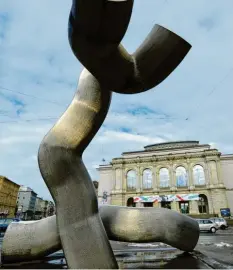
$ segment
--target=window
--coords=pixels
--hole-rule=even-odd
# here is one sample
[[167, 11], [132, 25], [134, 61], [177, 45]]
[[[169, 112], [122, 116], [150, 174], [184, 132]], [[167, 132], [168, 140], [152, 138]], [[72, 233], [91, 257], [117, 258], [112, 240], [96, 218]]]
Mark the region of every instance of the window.
[[176, 182], [178, 187], [184, 187], [188, 186], [188, 180], [187, 173], [185, 168], [181, 166], [180, 166], [176, 168]]
[[160, 187], [169, 187], [169, 180], [170, 182], [169, 175], [169, 170], [166, 168], [161, 168], [159, 172], [159, 175]]
[[205, 175], [203, 167], [199, 165], [197, 165], [193, 167], [193, 171], [194, 183], [196, 185], [205, 185]]
[[136, 172], [133, 170], [131, 170], [127, 172], [127, 189], [136, 189], [136, 181], [137, 177], [136, 176]]
[[143, 172], [143, 189], [151, 189], [152, 187], [152, 171], [149, 169], [145, 169]]
[[204, 220], [204, 224], [211, 224], [214, 223], [210, 220]]

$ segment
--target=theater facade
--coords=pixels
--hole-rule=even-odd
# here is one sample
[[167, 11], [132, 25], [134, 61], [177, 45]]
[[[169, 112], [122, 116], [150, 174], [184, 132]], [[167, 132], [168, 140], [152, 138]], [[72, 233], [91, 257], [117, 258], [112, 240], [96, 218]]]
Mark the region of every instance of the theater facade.
[[145, 146], [143, 151], [126, 152], [120, 157], [112, 159], [111, 163], [106, 165], [100, 165], [98, 169], [99, 175], [98, 200], [99, 204], [106, 204], [135, 207], [162, 207], [172, 209], [185, 214], [196, 215], [216, 215], [220, 216], [225, 211], [229, 211], [233, 203], [232, 199], [233, 191], [232, 179], [233, 171], [233, 155], [222, 155], [217, 149], [213, 149], [207, 144], [201, 144], [197, 141], [180, 141], [174, 142], [161, 143]]

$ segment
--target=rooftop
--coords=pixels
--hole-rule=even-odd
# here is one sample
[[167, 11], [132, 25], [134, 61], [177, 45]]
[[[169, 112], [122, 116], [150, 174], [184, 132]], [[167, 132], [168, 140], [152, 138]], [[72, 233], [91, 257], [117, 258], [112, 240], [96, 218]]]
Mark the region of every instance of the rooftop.
[[36, 196], [37, 194], [37, 193], [33, 191], [30, 187], [24, 186], [22, 185], [21, 187], [20, 185], [19, 192], [31, 192], [35, 194]]
[[181, 149], [188, 148], [201, 148], [206, 147], [204, 148], [210, 149], [210, 145], [208, 144], [199, 144], [199, 141], [190, 140], [188, 141], [178, 141], [159, 143], [145, 146], [143, 150], [128, 152], [123, 152], [122, 155], [135, 153], [139, 153], [153, 151], [161, 151], [165, 150], [165, 151]]
[[147, 150], [151, 150], [164, 149], [177, 148], [190, 147], [199, 145], [199, 141], [175, 141], [171, 142], [167, 142], [154, 144], [145, 146], [144, 149]]
[[1, 176], [0, 174], [0, 181], [2, 178], [3, 181], [7, 181], [19, 187], [20, 187], [20, 185], [16, 183], [4, 176]]

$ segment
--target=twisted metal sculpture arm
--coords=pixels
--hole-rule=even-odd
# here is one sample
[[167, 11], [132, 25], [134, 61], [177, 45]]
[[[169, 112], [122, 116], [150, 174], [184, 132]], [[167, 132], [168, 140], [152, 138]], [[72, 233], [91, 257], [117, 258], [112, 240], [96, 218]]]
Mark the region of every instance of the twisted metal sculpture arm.
[[68, 267], [73, 268], [114, 268], [118, 267], [100, 217], [98, 211], [96, 194], [91, 180], [82, 160], [82, 154], [101, 126], [107, 114], [111, 98], [111, 91], [122, 93], [137, 93], [148, 90], [162, 81], [177, 67], [190, 49], [190, 45], [177, 35], [160, 26], [155, 26], [145, 41], [133, 55], [128, 54], [120, 43], [127, 29], [132, 11], [133, 1], [129, 0], [120, 2], [101, 0], [73, 0], [69, 21], [69, 40], [74, 53], [86, 69], [81, 73], [77, 92], [70, 106], [43, 140], [40, 146], [38, 157], [40, 170], [55, 202], [57, 210], [57, 224]]
[[[99, 208], [99, 212], [109, 239], [117, 241], [145, 243], [152, 242], [162, 242], [185, 251], [192, 251], [196, 246], [199, 236], [199, 225], [195, 220], [171, 210], [154, 208], [134, 208], [104, 205]], [[61, 249], [61, 244], [59, 232], [56, 225], [56, 216], [52, 216], [38, 221], [30, 222], [18, 222], [10, 224], [4, 236], [2, 248], [2, 259], [3, 263], [12, 262], [16, 262], [43, 258], [43, 257]]]
[[[133, 6], [133, 0], [128, 0], [124, 2], [112, 2], [104, 0], [96, 1], [92, 0], [84, 1], [73, 0], [73, 3], [69, 19], [69, 41], [74, 54], [77, 58], [98, 80], [103, 90], [109, 90], [120, 93], [127, 94], [132, 94], [142, 92], [148, 90], [157, 85], [167, 78], [174, 69], [179, 65], [190, 49], [191, 45], [179, 36], [165, 28], [159, 25], [155, 25], [140, 47], [133, 54], [129, 54], [120, 43], [127, 29]], [[94, 9], [87, 7], [92, 5]], [[84, 14], [86, 18], [83, 18]]]
[[45, 137], [40, 146], [38, 158], [40, 170], [45, 181], [54, 199], [57, 210], [57, 222], [64, 252], [69, 268], [117, 268], [117, 264], [101, 220], [98, 214], [97, 200], [93, 184], [82, 160], [82, 153], [98, 130], [104, 120], [108, 110], [111, 98], [111, 92], [102, 92], [96, 79], [85, 69], [81, 73], [77, 92], [71, 104], [55, 125]]

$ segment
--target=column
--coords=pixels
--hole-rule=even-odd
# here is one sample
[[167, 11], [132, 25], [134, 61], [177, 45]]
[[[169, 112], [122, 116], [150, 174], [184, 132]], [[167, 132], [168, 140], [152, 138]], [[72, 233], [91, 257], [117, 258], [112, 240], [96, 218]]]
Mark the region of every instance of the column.
[[156, 191], [157, 193], [158, 188], [157, 181], [158, 177], [156, 173], [156, 168], [154, 165], [152, 171], [153, 180], [152, 185], [153, 191]]
[[160, 168], [157, 167], [155, 171], [156, 182], [157, 190], [157, 192], [160, 188], [160, 183], [159, 170]]
[[171, 178], [172, 189], [175, 190], [177, 189], [176, 178], [176, 172], [172, 164], [170, 171], [171, 169], [171, 176], [172, 180]]
[[193, 180], [193, 175], [192, 166], [188, 161], [188, 186], [190, 187], [194, 187], [195, 186]]
[[224, 186], [223, 178], [222, 173], [222, 171], [220, 170], [222, 170], [220, 162], [220, 160], [218, 160], [217, 162], [216, 160], [217, 169], [218, 181], [219, 185]]
[[141, 202], [137, 202], [136, 205], [136, 207], [144, 207], [144, 204]]
[[207, 188], [211, 185], [210, 174], [208, 164], [206, 160], [205, 161], [204, 171], [205, 175], [206, 186]]
[[122, 188], [122, 192], [126, 192], [127, 188], [127, 172], [124, 172], [123, 179]]
[[113, 180], [114, 186], [113, 184], [114, 190], [117, 190], [118, 189], [116, 179], [116, 172], [117, 168], [113, 168], [112, 172], [113, 176]]
[[136, 192], [141, 192], [142, 190], [142, 171], [141, 173], [139, 166], [137, 169], [137, 181]]
[[160, 203], [156, 202], [154, 202], [153, 205], [154, 208], [160, 208]]
[[179, 207], [178, 202], [174, 201], [172, 201], [171, 204], [171, 210], [173, 210], [179, 212]]
[[211, 187], [213, 187], [218, 184], [217, 166], [217, 165], [215, 160], [212, 160], [208, 161], [207, 165], [209, 170], [210, 178], [210, 183]]
[[198, 201], [191, 200], [190, 202], [189, 200], [190, 212], [189, 210], [190, 214], [199, 214], [198, 203]]
[[173, 165], [170, 163], [168, 170], [169, 168], [169, 181], [170, 189], [173, 190], [174, 190], [175, 185], [174, 184], [174, 176]]

